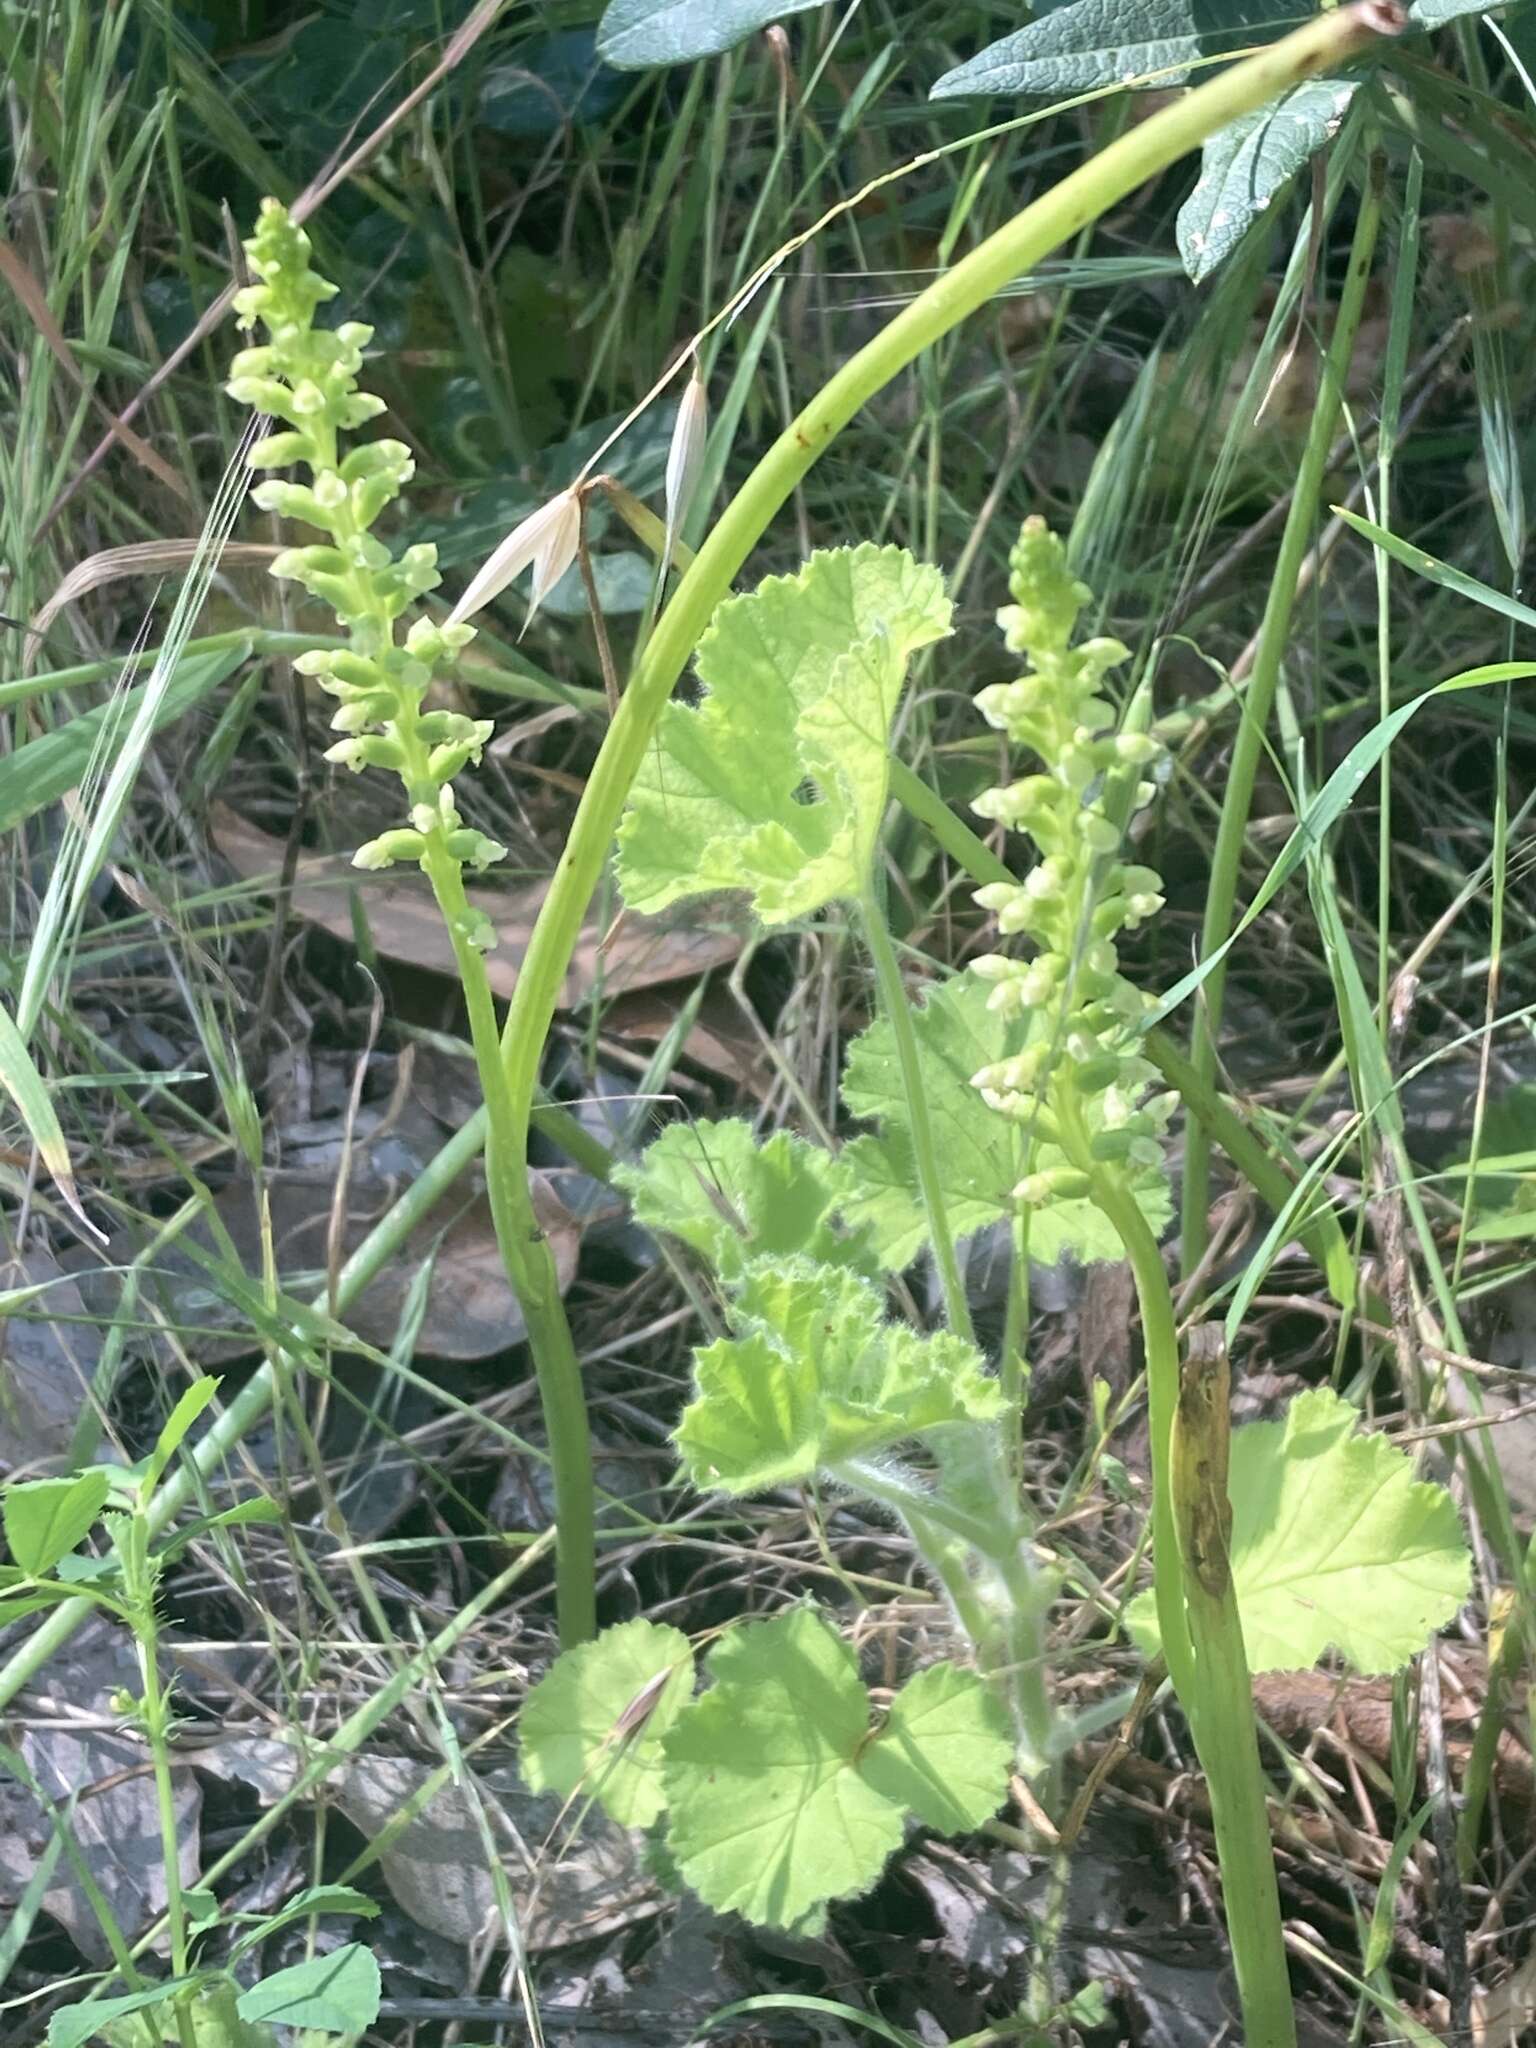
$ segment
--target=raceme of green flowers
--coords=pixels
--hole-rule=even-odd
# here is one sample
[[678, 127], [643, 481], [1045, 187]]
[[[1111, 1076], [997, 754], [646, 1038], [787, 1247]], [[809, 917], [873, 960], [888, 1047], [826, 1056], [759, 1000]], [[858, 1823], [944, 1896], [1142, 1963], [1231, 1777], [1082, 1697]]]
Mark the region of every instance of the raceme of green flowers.
[[[360, 846], [354, 864], [370, 870], [443, 852], [454, 862], [482, 868], [503, 857], [506, 849], [462, 820], [454, 801], [452, 778], [479, 758], [492, 724], [449, 711], [423, 709], [434, 671], [453, 662], [474, 634], [471, 627], [416, 618], [399, 640], [396, 624], [411, 605], [439, 583], [434, 546], [415, 544], [396, 557], [369, 529], [414, 473], [413, 457], [397, 439], [378, 439], [341, 452], [340, 438], [381, 414], [384, 401], [358, 387], [363, 354], [373, 330], [358, 322], [316, 327], [315, 312], [337, 289], [311, 266], [309, 238], [278, 201], [266, 200], [246, 251], [257, 282], [239, 291], [234, 302], [242, 327], [264, 329], [265, 340], [236, 354], [228, 387], [231, 397], [285, 424], [255, 443], [246, 459], [254, 471], [307, 467], [309, 482], [269, 478], [253, 494], [260, 507], [315, 528], [325, 541], [281, 551], [270, 573], [297, 583], [335, 612], [351, 643], [346, 649], [307, 652], [295, 664], [338, 700], [331, 727], [341, 735], [325, 758], [359, 771], [368, 766], [394, 770], [404, 786], [409, 822]], [[494, 942], [489, 920], [471, 911], [470, 941], [485, 948]]]
[[[1129, 651], [1111, 637], [1071, 641], [1091, 591], [1071, 575], [1062, 541], [1037, 516], [1026, 520], [1010, 557], [1012, 604], [998, 614], [1009, 648], [1031, 664], [1021, 679], [982, 690], [976, 701], [986, 720], [1040, 760], [1041, 769], [977, 799], [974, 810], [1032, 838], [1040, 857], [1023, 881], [992, 884], [977, 892], [977, 902], [996, 915], [1000, 933], [1032, 942], [1028, 957], [990, 954], [973, 962], [973, 971], [991, 984], [990, 1007], [1030, 1022], [1023, 1049], [974, 1076], [987, 1102], [1067, 1153], [1072, 1165], [1027, 1176], [1016, 1192], [1029, 1204], [1082, 1196], [1093, 1164], [1121, 1164], [1135, 1181], [1161, 1174], [1161, 1138], [1175, 1102], [1173, 1096], [1146, 1098], [1155, 1070], [1137, 1051], [1137, 1029], [1148, 1001], [1120, 971], [1116, 939], [1155, 914], [1163, 902], [1158, 874], [1121, 858], [1127, 824], [1153, 798], [1160, 747], [1139, 725], [1142, 707], [1135, 702], [1117, 730], [1117, 709], [1099, 690], [1105, 676]], [[1066, 1093], [1096, 1101], [1091, 1118], [1069, 1115]]]

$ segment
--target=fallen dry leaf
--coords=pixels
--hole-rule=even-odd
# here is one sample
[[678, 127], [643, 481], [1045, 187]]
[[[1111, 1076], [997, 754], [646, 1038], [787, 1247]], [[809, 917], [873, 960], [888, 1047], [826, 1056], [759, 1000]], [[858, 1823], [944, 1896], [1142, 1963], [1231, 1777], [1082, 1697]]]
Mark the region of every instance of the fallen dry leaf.
[[[35, 1686], [20, 1695], [12, 1717], [18, 1748], [42, 1793], [68, 1816], [80, 1863], [130, 1942], [165, 1909], [166, 1887], [156, 1791], [147, 1747], [141, 1738], [120, 1732], [109, 1702], [116, 1689], [138, 1690], [140, 1679], [131, 1639], [111, 1624], [94, 1620], [52, 1658]], [[0, 1908], [16, 1906], [52, 1833], [50, 1821], [22, 1783], [0, 1776]], [[109, 1961], [112, 1951], [86, 1888], [68, 1856], [60, 1857], [43, 1908], [64, 1927], [82, 1955], [95, 1965]], [[200, 1867], [200, 1789], [190, 1770], [177, 1766], [171, 1776], [183, 1886], [195, 1885]]]
[[[681, 1049], [681, 1056], [761, 1102], [775, 1079], [772, 1065], [762, 1045], [727, 991], [717, 985], [706, 990]], [[648, 1048], [659, 1045], [677, 1021], [677, 1003], [661, 991], [636, 988], [603, 1010], [602, 1028], [606, 1038]]]
[[[375, 945], [386, 959], [458, 978], [451, 943], [428, 885], [416, 870], [402, 867], [371, 874], [356, 870], [345, 855], [303, 855], [298, 862], [291, 910], [349, 944], [353, 938], [351, 898], [355, 891], [363, 904]], [[591, 920], [585, 925], [562, 989], [561, 1006], [575, 1008], [600, 985], [607, 996], [697, 976], [735, 960], [742, 940], [731, 932], [651, 918], [626, 918], [603, 946], [603, 931]], [[498, 946], [486, 956], [491, 986], [500, 997], [510, 998], [545, 891], [542, 884], [505, 889], [474, 885], [467, 890], [470, 903], [489, 917], [499, 936]], [[222, 805], [214, 805], [211, 822], [217, 849], [244, 880], [274, 882], [283, 865], [283, 844]]]
[[[468, 1363], [504, 1350], [524, 1337], [526, 1325], [501, 1261], [487, 1199], [476, 1170], [427, 1216], [341, 1319], [368, 1344], [387, 1350], [396, 1337], [409, 1290], [425, 1260], [436, 1255], [417, 1352], [440, 1360]], [[278, 1273], [287, 1291], [301, 1294], [318, 1287], [326, 1270], [328, 1229], [342, 1155], [343, 1119], [333, 1115], [286, 1132], [280, 1161], [264, 1173]], [[187, 1245], [218, 1258], [214, 1229], [200, 1217], [155, 1257], [143, 1280], [144, 1296], [176, 1327], [190, 1356], [210, 1367], [256, 1348], [245, 1313], [221, 1293], [214, 1277]], [[341, 1239], [345, 1259], [439, 1149], [442, 1129], [425, 1105], [409, 1098], [396, 1114], [365, 1104], [355, 1124]], [[536, 1172], [530, 1176], [535, 1211], [548, 1238], [562, 1292], [575, 1276], [584, 1224], [559, 1198], [558, 1177]], [[262, 1222], [255, 1192], [244, 1181], [226, 1186], [215, 1199], [216, 1213], [248, 1277], [263, 1272]], [[121, 1282], [92, 1261], [74, 1274], [91, 1309], [110, 1315]], [[143, 1247], [143, 1231], [135, 1228], [115, 1233], [105, 1252], [107, 1266], [128, 1264]]]
[[[514, 1895], [521, 1938], [531, 1951], [545, 1950], [593, 1939], [655, 1915], [661, 1904], [659, 1889], [646, 1868], [644, 1838], [588, 1811], [574, 1842], [544, 1849], [558, 1810], [552, 1801], [532, 1799], [511, 1770], [495, 1770], [476, 1778], [481, 1808], [504, 1847], [503, 1865]], [[379, 1848], [379, 1866], [395, 1900], [413, 1920], [434, 1933], [468, 1947], [495, 1921], [496, 1896], [480, 1826], [468, 1792], [449, 1782]], [[370, 1842], [380, 1837], [432, 1773], [428, 1764], [404, 1756], [337, 1757], [325, 1781], [325, 1795]], [[290, 1791], [300, 1771], [299, 1753], [277, 1738], [241, 1738], [204, 1747], [193, 1754], [198, 1770], [247, 1783], [269, 1805]]]

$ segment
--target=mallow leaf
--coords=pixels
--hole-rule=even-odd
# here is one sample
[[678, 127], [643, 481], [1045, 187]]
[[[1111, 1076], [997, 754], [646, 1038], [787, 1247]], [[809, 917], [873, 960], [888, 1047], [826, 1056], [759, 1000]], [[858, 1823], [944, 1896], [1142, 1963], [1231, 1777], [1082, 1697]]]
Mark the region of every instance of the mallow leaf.
[[868, 1890], [903, 1837], [906, 1812], [949, 1831], [978, 1825], [996, 1811], [1006, 1791], [1013, 1750], [1002, 1707], [978, 1677], [962, 1673], [921, 1673], [898, 1695], [884, 1728], [871, 1731], [869, 1698], [850, 1645], [814, 1611], [804, 1608], [728, 1633], [708, 1661], [712, 1685], [665, 1738], [669, 1849], [682, 1876], [708, 1905], [769, 1925], [810, 1930], [819, 1924], [826, 1902]]
[[1194, 65], [1272, 41], [1316, 12], [1305, 0], [1069, 0], [1036, 10], [1036, 18], [942, 76], [932, 90], [935, 98], [982, 94], [1025, 94], [1057, 97], [1131, 83], [1161, 88], [1185, 82]]
[[849, 1270], [818, 1266], [805, 1259], [763, 1260], [748, 1269], [730, 1315], [734, 1333], [695, 1352], [697, 1396], [684, 1412], [674, 1437], [691, 1481], [701, 1490], [746, 1495], [805, 1480], [946, 1427], [994, 1420], [1002, 1411], [1002, 1396], [973, 1347], [948, 1333], [924, 1337], [886, 1317], [883, 1297], [873, 1285]]
[[[1026, 1173], [1065, 1165], [1058, 1148], [1039, 1143], [1030, 1158], [1027, 1128], [990, 1108], [972, 1082], [976, 1072], [1023, 1050], [1036, 1020], [1010, 1020], [988, 1006], [986, 985], [973, 975], [958, 975], [932, 988], [913, 1015], [922, 1079], [947, 1214], [957, 1240], [1016, 1212], [1013, 1190]], [[892, 1030], [879, 1018], [850, 1045], [841, 1092], [852, 1115], [879, 1124], [879, 1135], [856, 1138], [838, 1156], [848, 1186], [841, 1209], [850, 1226], [867, 1226], [883, 1264], [896, 1270], [910, 1263], [929, 1238], [925, 1214], [918, 1197], [909, 1112]], [[1067, 1254], [1083, 1263], [1121, 1259], [1123, 1250], [1112, 1228], [1086, 1199], [1037, 1206], [1029, 1217], [1030, 1258], [1048, 1266]], [[1137, 1196], [1153, 1230], [1162, 1232], [1171, 1213], [1165, 1179], [1157, 1173], [1136, 1181]], [[1098, 1121], [1097, 1107], [1089, 1103], [1090, 1129]]]
[[[1410, 1459], [1379, 1433], [1358, 1433], [1359, 1411], [1327, 1388], [1315, 1388], [1293, 1399], [1282, 1421], [1247, 1424], [1232, 1433], [1228, 1487], [1233, 1509], [1231, 1564], [1249, 1664], [1254, 1672], [1310, 1669], [1330, 1648], [1365, 1675], [1390, 1673], [1404, 1665], [1457, 1610], [1470, 1588], [1470, 1555], [1453, 1502], [1444, 1487], [1416, 1479]], [[1127, 1616], [1133, 1635], [1150, 1654], [1158, 1642], [1155, 1613], [1149, 1593], [1133, 1602]]]
[[641, 69], [684, 62], [724, 52], [756, 30], [819, 4], [818, 0], [610, 0], [598, 28], [597, 53], [609, 64], [622, 69]]
[[935, 1831], [954, 1835], [977, 1827], [995, 1813], [1013, 1760], [1014, 1745], [1006, 1712], [997, 1693], [976, 1674], [950, 1664], [937, 1664], [918, 1673], [898, 1692], [878, 1737], [861, 1755], [861, 1770], [867, 1782]]
[[633, 788], [619, 831], [618, 874], [630, 906], [652, 913], [683, 897], [721, 890], [747, 889], [762, 922], [777, 926], [866, 887], [888, 794], [888, 738], [910, 656], [950, 632], [951, 607], [938, 572], [897, 547], [866, 546], [815, 552], [795, 576], [767, 578], [753, 593], [721, 603], [699, 645], [696, 667], [706, 692], [698, 708], [669, 703]]
[[1188, 275], [1197, 284], [1213, 273], [1236, 247], [1255, 218], [1266, 209], [1283, 186], [1338, 132], [1356, 89], [1355, 79], [1332, 77], [1304, 82], [1257, 112], [1229, 124], [1205, 142], [1198, 184], [1177, 215], [1176, 238]]
[[662, 1740], [692, 1697], [695, 1667], [689, 1641], [679, 1630], [640, 1618], [609, 1628], [595, 1639], [562, 1654], [528, 1694], [520, 1719], [521, 1773], [530, 1790], [560, 1796], [591, 1795], [619, 1825], [647, 1827], [662, 1811]]
[[636, 1218], [650, 1229], [671, 1234], [701, 1253], [727, 1289], [738, 1285], [748, 1264], [760, 1258], [802, 1254], [825, 1265], [873, 1266], [873, 1260], [862, 1238], [838, 1234], [832, 1221], [846, 1177], [831, 1153], [782, 1130], [759, 1143], [745, 1120], [674, 1122], [648, 1147], [640, 1164], [616, 1169], [615, 1180], [631, 1197]]

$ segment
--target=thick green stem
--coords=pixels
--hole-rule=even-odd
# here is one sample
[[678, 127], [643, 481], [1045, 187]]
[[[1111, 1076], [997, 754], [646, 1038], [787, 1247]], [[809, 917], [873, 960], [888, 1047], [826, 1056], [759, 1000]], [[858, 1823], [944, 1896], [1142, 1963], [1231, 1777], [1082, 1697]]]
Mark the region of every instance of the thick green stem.
[[1174, 1436], [1172, 1478], [1194, 1664], [1191, 1688], [1179, 1687], [1208, 1787], [1221, 1871], [1225, 1912], [1239, 1990], [1246, 2048], [1296, 2048], [1295, 2024], [1265, 1791], [1244, 1642], [1229, 1562], [1230, 1506], [1228, 1497], [1229, 1379], [1219, 1326], [1209, 1325], [1192, 1335], [1182, 1379]]
[[600, 749], [530, 940], [503, 1030], [502, 1045], [520, 1137], [526, 1139], [541, 1054], [568, 965], [623, 808], [665, 703], [715, 608], [793, 488], [860, 409], [924, 350], [1121, 199], [1232, 121], [1259, 108], [1307, 77], [1335, 70], [1399, 25], [1397, 11], [1375, 0], [1331, 10], [1138, 124], [1041, 197], [927, 288], [829, 381], [770, 449], [711, 530], [650, 637]]
[[972, 1323], [948, 1217], [924, 1090], [916, 1035], [898, 961], [881, 908], [870, 893], [859, 901], [858, 910], [862, 931], [872, 961], [881, 1012], [893, 1034], [906, 1102], [916, 1174], [950, 1329], [968, 1341], [973, 1341]]
[[434, 831], [423, 863], [452, 939], [487, 1114], [486, 1173], [488, 1195], [500, 1253], [525, 1318], [547, 1437], [557, 1524], [556, 1597], [560, 1642], [567, 1649], [595, 1635], [595, 1496], [589, 1425], [580, 1366], [558, 1284], [547, 1290], [535, 1268], [539, 1250], [554, 1268], [533, 1205], [529, 1178], [522, 1168], [510, 1093], [501, 1060], [493, 996], [483, 954], [469, 941], [469, 910], [460, 867]]
[[[1284, 656], [1290, 641], [1299, 578], [1311, 535], [1363, 308], [1381, 214], [1385, 173], [1383, 159], [1374, 157], [1357, 220], [1348, 267], [1305, 446], [1258, 635], [1257, 650], [1234, 743], [1207, 887], [1201, 938], [1202, 958], [1217, 952], [1230, 932], [1256, 776]], [[1181, 1213], [1181, 1258], [1186, 1276], [1196, 1270], [1208, 1242], [1211, 1132], [1196, 1117], [1187, 1132]], [[1207, 974], [1195, 1012], [1190, 1059], [1201, 1085], [1213, 1086], [1226, 971], [1224, 960]]]
[[1165, 1656], [1176, 1691], [1186, 1698], [1193, 1666], [1171, 1484], [1171, 1448], [1179, 1385], [1177, 1326], [1170, 1287], [1159, 1246], [1135, 1197], [1117, 1169], [1093, 1162], [1084, 1130], [1069, 1110], [1061, 1119], [1067, 1157], [1089, 1174], [1092, 1200], [1116, 1231], [1132, 1269], [1141, 1315], [1147, 1384], [1153, 1493], [1152, 1508], [1154, 1595]]

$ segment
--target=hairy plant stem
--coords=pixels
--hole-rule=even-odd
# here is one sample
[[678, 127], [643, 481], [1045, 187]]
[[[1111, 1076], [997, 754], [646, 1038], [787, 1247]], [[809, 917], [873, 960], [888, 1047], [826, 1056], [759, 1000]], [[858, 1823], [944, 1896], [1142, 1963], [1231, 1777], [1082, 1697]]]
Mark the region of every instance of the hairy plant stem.
[[[159, 1632], [156, 1608], [157, 1570], [149, 1549], [149, 1527], [141, 1507], [122, 1528], [116, 1551], [123, 1577], [126, 1613], [133, 1634], [142, 1688], [139, 1718], [151, 1759], [162, 1860], [166, 1886], [166, 1914], [172, 1978], [187, 1977], [190, 1968], [185, 1905], [181, 1887], [179, 1834], [170, 1759], [170, 1704], [158, 1670]], [[198, 2048], [198, 2029], [188, 1996], [182, 1993], [171, 2001], [179, 2048]]]
[[985, 1512], [973, 1514], [945, 1496], [943, 1476], [931, 1487], [892, 1466], [861, 1462], [849, 1468], [846, 1482], [878, 1502], [906, 1526], [922, 1558], [940, 1584], [983, 1669], [999, 1687], [1015, 1726], [1021, 1769], [1036, 1779], [1054, 1765], [1054, 1719], [1046, 1679], [1044, 1623], [1048, 1600], [1030, 1556], [1030, 1533], [1011, 1475], [1005, 1444], [998, 1429], [979, 1425], [964, 1439], [968, 1476], [986, 1498]]
[[[1234, 741], [1207, 885], [1200, 948], [1207, 959], [1225, 943], [1230, 931], [1256, 776], [1292, 624], [1295, 601], [1362, 314], [1382, 210], [1386, 165], [1374, 156], [1355, 227], [1348, 268], [1321, 373], [1320, 384], [1259, 631], [1257, 649]], [[1194, 1107], [1186, 1140], [1181, 1209], [1181, 1261], [1186, 1278], [1197, 1268], [1208, 1244], [1211, 1134]], [[1190, 1064], [1201, 1087], [1213, 1087], [1226, 969], [1224, 960], [1213, 967], [1203, 983], [1193, 1022]]]
[[[909, 363], [1015, 279], [1132, 191], [1222, 128], [1310, 76], [1337, 68], [1402, 23], [1397, 10], [1376, 0], [1330, 10], [1132, 128], [1030, 205], [927, 288], [831, 378], [769, 450], [711, 529], [644, 647], [593, 766], [527, 949], [502, 1031], [501, 1050], [512, 1097], [520, 1178], [542, 1051], [565, 974], [629, 792], [664, 706], [711, 616], [776, 513], [842, 428]], [[535, 1299], [558, 1299], [552, 1255], [537, 1233], [529, 1204], [521, 1215]]]
[[857, 909], [861, 930], [872, 961], [880, 1009], [893, 1034], [910, 1126], [914, 1164], [950, 1330], [968, 1341], [974, 1341], [972, 1323], [947, 1212], [922, 1079], [917, 1038], [897, 956], [881, 908], [870, 889], [858, 900]]

